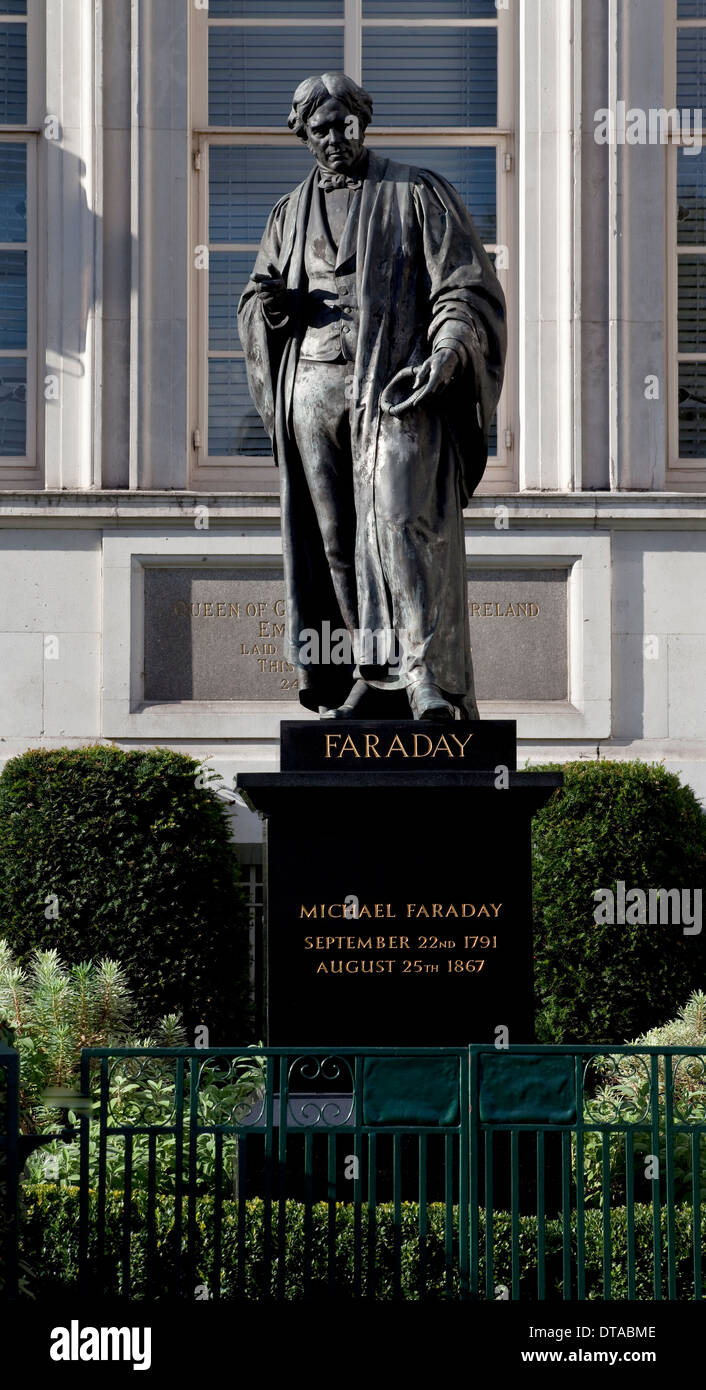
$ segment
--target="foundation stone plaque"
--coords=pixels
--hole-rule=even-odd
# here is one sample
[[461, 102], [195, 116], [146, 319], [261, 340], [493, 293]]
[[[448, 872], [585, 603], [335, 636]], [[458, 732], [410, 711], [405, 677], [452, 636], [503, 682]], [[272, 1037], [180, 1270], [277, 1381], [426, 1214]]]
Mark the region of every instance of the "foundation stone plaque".
[[270, 568], [261, 569], [172, 566], [145, 569], [145, 699], [151, 701], [297, 700], [296, 674], [283, 655], [285, 624], [284, 584], [280, 571]]
[[[282, 574], [273, 567], [255, 568], [175, 565], [146, 567], [144, 579], [144, 647], [145, 699], [149, 701], [297, 701], [297, 673], [284, 656], [286, 615]], [[559, 701], [568, 699], [567, 569], [489, 569], [471, 571], [468, 586], [471, 639], [479, 700]]]

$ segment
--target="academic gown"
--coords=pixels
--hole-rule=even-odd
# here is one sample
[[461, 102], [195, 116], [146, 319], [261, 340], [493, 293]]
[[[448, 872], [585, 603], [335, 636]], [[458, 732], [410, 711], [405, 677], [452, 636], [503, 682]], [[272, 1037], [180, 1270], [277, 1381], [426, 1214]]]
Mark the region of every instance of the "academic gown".
[[[502, 290], [459, 193], [439, 174], [384, 159], [370, 150], [361, 188], [352, 197], [338, 259], [355, 252], [358, 329], [350, 413], [352, 466], [357, 523], [355, 557], [359, 631], [404, 630], [418, 664], [448, 697], [472, 714], [474, 710], [462, 510], [483, 475], [487, 459], [488, 432], [502, 386], [506, 341], [505, 301]], [[305, 238], [317, 166], [308, 178], [273, 207], [252, 274], [281, 275], [287, 284], [286, 311], [278, 316], [264, 310], [251, 276], [239, 303], [238, 322], [251, 396], [272, 441], [274, 459], [280, 470], [288, 660], [298, 669], [300, 702], [310, 709], [339, 704], [350, 687], [350, 668], [300, 663], [301, 632], [344, 627], [329, 573], [317, 520], [291, 426], [292, 391], [306, 320]], [[401, 368], [418, 365], [440, 344], [456, 346], [463, 367], [449, 388], [397, 419], [380, 410], [380, 396]], [[408, 684], [404, 670], [392, 682]]]

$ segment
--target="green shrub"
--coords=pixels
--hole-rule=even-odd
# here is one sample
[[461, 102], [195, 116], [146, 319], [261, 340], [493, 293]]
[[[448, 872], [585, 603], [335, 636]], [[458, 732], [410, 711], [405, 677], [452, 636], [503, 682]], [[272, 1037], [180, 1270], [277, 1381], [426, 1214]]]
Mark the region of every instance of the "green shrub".
[[680, 925], [596, 925], [594, 889], [614, 890], [619, 879], [629, 888], [703, 890], [706, 878], [706, 818], [692, 790], [661, 766], [636, 762], [589, 761], [550, 765], [564, 771], [565, 783], [533, 820], [533, 876], [537, 1037], [540, 1042], [611, 1043], [631, 1038], [671, 1017], [690, 992], [706, 985], [706, 932], [686, 937]]
[[110, 745], [78, 749], [32, 750], [8, 762], [0, 775], [0, 925], [20, 963], [28, 963], [34, 950], [56, 949], [68, 964], [106, 955], [120, 960], [131, 988], [137, 992], [147, 1018], [180, 1011], [188, 1028], [205, 1023], [215, 1045], [249, 1040], [249, 916], [224, 810], [208, 784], [215, 774], [199, 773], [199, 764], [187, 756], [164, 749], [126, 752]]
[[[270, 1211], [271, 1268], [266, 1257], [267, 1208], [261, 1199], [251, 1199], [241, 1212], [235, 1200], [222, 1203], [218, 1240], [221, 1253], [221, 1297], [260, 1300], [281, 1292], [292, 1301], [303, 1297], [307, 1247], [307, 1226], [304, 1204], [289, 1200], [285, 1203], [281, 1269], [278, 1262], [279, 1208], [275, 1201]], [[130, 1285], [125, 1282], [123, 1255], [125, 1232], [123, 1194], [107, 1193], [105, 1208], [105, 1259], [97, 1265], [97, 1200], [93, 1191], [89, 1196], [89, 1263], [92, 1289], [103, 1294], [161, 1298], [173, 1291], [175, 1259], [174, 1198], [158, 1194], [155, 1204], [152, 1289], [147, 1284], [148, 1211], [145, 1193], [134, 1193], [130, 1209]], [[430, 1204], [427, 1210], [428, 1232], [423, 1260], [417, 1203], [403, 1202], [396, 1241], [393, 1204], [377, 1207], [374, 1240], [375, 1267], [374, 1296], [382, 1301], [395, 1297], [395, 1259], [399, 1260], [402, 1298], [417, 1300], [423, 1287], [428, 1297], [442, 1299], [447, 1293], [444, 1204]], [[45, 1185], [24, 1188], [23, 1257], [33, 1271], [32, 1292], [40, 1298], [75, 1288], [78, 1277], [78, 1189]], [[349, 1297], [354, 1294], [355, 1218], [353, 1205], [339, 1203], [333, 1208], [334, 1238], [333, 1266], [329, 1269], [329, 1206], [320, 1202], [311, 1209], [310, 1238], [311, 1295]], [[601, 1212], [585, 1212], [586, 1299], [627, 1299], [627, 1219], [624, 1207], [611, 1211], [610, 1291], [603, 1284], [603, 1226]], [[214, 1289], [215, 1209], [212, 1197], [202, 1196], [195, 1203], [193, 1249], [189, 1256], [185, 1220], [180, 1241], [183, 1263], [181, 1295], [187, 1301]], [[675, 1262], [677, 1298], [694, 1298], [692, 1209], [686, 1204], [675, 1211]], [[650, 1205], [635, 1207], [636, 1297], [653, 1299], [653, 1217]], [[537, 1217], [519, 1216], [520, 1297], [529, 1301], [537, 1298]], [[509, 1213], [497, 1213], [493, 1229], [493, 1288], [512, 1285], [512, 1223]], [[547, 1220], [545, 1230], [547, 1298], [559, 1299], [564, 1295], [561, 1221]], [[367, 1293], [368, 1247], [368, 1211], [362, 1208], [362, 1290]], [[453, 1209], [452, 1294], [458, 1295], [458, 1211]], [[484, 1211], [479, 1211], [480, 1287], [485, 1288], [484, 1245]], [[666, 1282], [666, 1212], [661, 1212], [661, 1278]], [[573, 1215], [570, 1240], [574, 1272], [577, 1252], [576, 1219]], [[702, 1238], [706, 1246], [706, 1205], [701, 1210]]]

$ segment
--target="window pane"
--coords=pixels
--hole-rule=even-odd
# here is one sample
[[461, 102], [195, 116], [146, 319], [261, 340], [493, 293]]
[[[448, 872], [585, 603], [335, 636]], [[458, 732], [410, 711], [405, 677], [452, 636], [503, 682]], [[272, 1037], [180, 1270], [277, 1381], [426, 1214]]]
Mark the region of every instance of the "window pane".
[[26, 145], [22, 144], [13, 144], [0, 142], [0, 242], [17, 241], [22, 242], [26, 241]]
[[699, 256], [678, 256], [678, 325], [679, 351], [683, 353], [701, 353], [706, 351], [706, 258]]
[[290, 18], [318, 18], [343, 17], [343, 0], [286, 0], [209, 0], [209, 18], [220, 18], [246, 16], [258, 16], [267, 17], [286, 16]]
[[0, 124], [10, 125], [25, 124], [27, 117], [27, 75], [26, 24], [0, 24]]
[[404, 29], [373, 28], [363, 30], [363, 84], [374, 96], [374, 124], [396, 126], [494, 126], [497, 118], [497, 30], [440, 28]]
[[[367, 18], [377, 17], [430, 18], [430, 0], [363, 0], [363, 15]], [[479, 18], [497, 19], [498, 13], [494, 0], [437, 0], [433, 5], [434, 17]]]
[[678, 0], [677, 16], [679, 19], [700, 18], [706, 18], [706, 0]]
[[23, 457], [26, 451], [26, 359], [0, 358], [0, 455], [4, 456]]
[[497, 457], [497, 415], [494, 415], [490, 425], [488, 439], [488, 457]]
[[680, 363], [679, 368], [679, 455], [683, 458], [706, 458], [706, 363]]
[[26, 251], [0, 251], [0, 348], [8, 349], [27, 348], [27, 255]]
[[440, 174], [455, 186], [469, 209], [481, 238], [484, 242], [494, 244], [496, 239], [496, 148], [455, 148], [404, 146], [375, 146], [376, 152], [398, 162], [411, 164]]
[[691, 110], [703, 107], [706, 97], [706, 30], [702, 29], [678, 30], [677, 43], [677, 106], [681, 109], [687, 108]]
[[688, 155], [680, 149], [677, 156], [677, 237], [679, 244], [692, 245], [706, 245], [706, 154]]
[[214, 350], [227, 351], [241, 348], [237, 333], [237, 306], [254, 263], [254, 252], [211, 253], [209, 259], [209, 347]]
[[0, 13], [11, 15], [23, 15], [27, 13], [27, 0], [0, 0]]
[[209, 124], [214, 125], [258, 125], [286, 127], [294, 88], [308, 75], [343, 68], [343, 28], [237, 28], [228, 26], [209, 28]]
[[211, 146], [209, 154], [210, 241], [217, 243], [240, 242], [259, 242], [269, 214], [276, 202], [303, 180], [312, 168], [312, 156], [302, 142], [291, 135], [288, 145], [280, 147], [248, 146]]
[[244, 361], [240, 359], [210, 359], [209, 364], [209, 419], [208, 450], [210, 456], [235, 455], [266, 456], [271, 454], [270, 442], [249, 396]]

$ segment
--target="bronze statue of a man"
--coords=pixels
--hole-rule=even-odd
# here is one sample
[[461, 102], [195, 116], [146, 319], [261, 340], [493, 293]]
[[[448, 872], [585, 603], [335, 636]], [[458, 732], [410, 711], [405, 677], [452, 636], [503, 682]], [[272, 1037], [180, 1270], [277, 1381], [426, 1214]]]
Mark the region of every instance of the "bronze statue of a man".
[[288, 125], [316, 157], [310, 176], [273, 208], [238, 313], [251, 395], [270, 437], [280, 471], [289, 659], [298, 670], [300, 702], [325, 717], [363, 717], [371, 711], [370, 691], [406, 691], [413, 718], [424, 719], [477, 718], [471, 659], [462, 510], [486, 468], [488, 431], [502, 385], [506, 340], [504, 295], [459, 193], [439, 175], [380, 157], [362, 143], [373, 110], [370, 95], [341, 72], [302, 81], [295, 91]]

